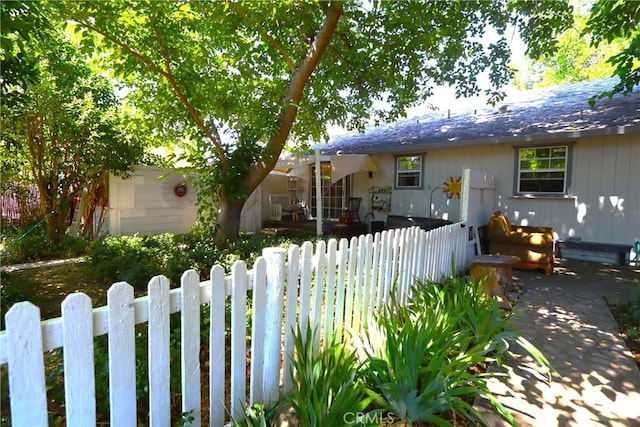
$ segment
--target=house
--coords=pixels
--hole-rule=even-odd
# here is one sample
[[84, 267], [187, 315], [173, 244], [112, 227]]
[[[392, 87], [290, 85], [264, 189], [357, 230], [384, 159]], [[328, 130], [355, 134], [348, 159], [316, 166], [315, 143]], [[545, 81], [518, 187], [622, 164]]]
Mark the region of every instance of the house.
[[135, 167], [131, 175], [124, 179], [113, 175], [109, 175], [107, 215], [101, 232], [113, 235], [144, 235], [169, 232], [177, 234], [189, 232], [197, 219], [196, 193], [192, 183], [185, 175], [174, 173], [167, 169], [151, 166], [140, 165]]
[[[105, 208], [105, 212], [97, 212], [96, 217], [103, 216], [103, 221], [94, 220], [96, 224], [101, 223], [102, 227], [96, 233], [115, 235], [137, 235], [144, 236], [152, 234], [165, 233], [183, 234], [190, 231], [198, 218], [197, 198], [194, 183], [196, 176], [176, 172], [172, 169], [146, 165], [137, 165], [131, 175], [124, 179], [113, 175], [109, 175], [108, 194], [108, 204]], [[260, 229], [262, 220], [260, 216], [261, 197], [262, 191], [256, 191], [246, 202], [241, 221], [241, 229], [255, 232]]]
[[[640, 93], [636, 91], [625, 97], [617, 95], [610, 99], [600, 99], [593, 108], [588, 105], [588, 98], [610, 88], [616, 81], [603, 79], [523, 92], [509, 97], [499, 106], [480, 109], [450, 109], [404, 120], [384, 126], [368, 128], [364, 133], [339, 135], [320, 147], [324, 156], [369, 155], [375, 163], [376, 172], [358, 171], [336, 184], [327, 179], [327, 186], [337, 185], [344, 195], [362, 197], [361, 217], [371, 214], [374, 219], [386, 219], [387, 215], [433, 217], [457, 221], [465, 214], [464, 204], [480, 202], [495, 210], [503, 210], [514, 223], [554, 227], [561, 240], [580, 240], [586, 242], [632, 244], [640, 235]], [[480, 197], [475, 201], [458, 199], [458, 190], [464, 169], [480, 178]], [[383, 212], [378, 210], [380, 197], [390, 199]], [[328, 164], [323, 162], [323, 171], [329, 170]], [[388, 189], [389, 193], [379, 193], [380, 188]]]

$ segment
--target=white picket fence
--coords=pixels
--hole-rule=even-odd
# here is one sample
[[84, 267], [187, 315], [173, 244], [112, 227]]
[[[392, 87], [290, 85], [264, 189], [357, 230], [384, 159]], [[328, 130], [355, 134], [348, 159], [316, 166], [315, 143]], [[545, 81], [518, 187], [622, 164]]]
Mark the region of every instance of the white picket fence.
[[[16, 303], [6, 314], [6, 331], [0, 332], [0, 364], [8, 364], [11, 418], [14, 426], [44, 426], [48, 424], [44, 352], [63, 347], [66, 423], [70, 426], [96, 425], [96, 399], [107, 399], [95, 394], [93, 337], [108, 333], [108, 349], [110, 424], [116, 426], [136, 426], [136, 396], [135, 325], [148, 321], [150, 426], [170, 426], [169, 376], [181, 375], [182, 411], [194, 417], [193, 426], [201, 425], [201, 399], [200, 328], [201, 304], [210, 304], [209, 357], [209, 406], [210, 426], [223, 426], [228, 415], [241, 420], [244, 406], [258, 402], [270, 405], [293, 388], [289, 355], [293, 350], [292, 330], [299, 324], [304, 328], [309, 323], [326, 338], [359, 331], [375, 309], [388, 299], [390, 292], [395, 291], [400, 301], [406, 301], [415, 278], [437, 280], [450, 275], [453, 260], [459, 272], [467, 270], [468, 231], [462, 224], [453, 224], [426, 232], [416, 227], [345, 239], [317, 243], [315, 250], [310, 242], [290, 248], [287, 255], [283, 249], [267, 248], [249, 271], [243, 261], [235, 262], [229, 277], [221, 266], [213, 266], [210, 281], [201, 282], [193, 269], [183, 274], [180, 288], [170, 289], [168, 280], [161, 275], [150, 279], [147, 296], [134, 299], [133, 288], [125, 282], [114, 283], [108, 291], [107, 306], [93, 309], [90, 298], [81, 292], [69, 295], [62, 304], [62, 317], [41, 322], [39, 308], [28, 302]], [[169, 337], [169, 314], [181, 311], [181, 372], [170, 372]], [[225, 303], [228, 297], [231, 305], [231, 338], [230, 407], [225, 407]], [[247, 290], [253, 290], [249, 391], [246, 386], [247, 328]]]

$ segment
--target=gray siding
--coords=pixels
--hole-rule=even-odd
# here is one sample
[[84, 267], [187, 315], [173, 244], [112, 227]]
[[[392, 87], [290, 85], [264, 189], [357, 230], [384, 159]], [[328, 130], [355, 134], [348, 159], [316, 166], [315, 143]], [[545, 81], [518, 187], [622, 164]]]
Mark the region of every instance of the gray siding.
[[[441, 186], [451, 176], [461, 176], [463, 168], [467, 167], [494, 175], [496, 187], [494, 204], [496, 209], [504, 210], [513, 222], [519, 224], [553, 226], [561, 239], [579, 238], [585, 241], [632, 244], [634, 240], [640, 238], [640, 141], [638, 135], [621, 134], [617, 135], [597, 136], [566, 141], [574, 142], [570, 173], [571, 183], [566, 198], [537, 197], [533, 198], [514, 197], [515, 163], [514, 147], [508, 143], [474, 147], [433, 149], [425, 153], [425, 178], [423, 190], [393, 190], [391, 214], [399, 215], [429, 216], [429, 203], [433, 189]], [[374, 156], [379, 168], [371, 181], [366, 178], [366, 173], [356, 174], [354, 180], [356, 194], [365, 197], [364, 209], [369, 210], [368, 188], [373, 185], [389, 185], [394, 179], [394, 158], [391, 154]], [[455, 221], [460, 218], [460, 203], [458, 199], [448, 199], [441, 189], [433, 191], [431, 216]], [[545, 145], [543, 141], [535, 145]]]

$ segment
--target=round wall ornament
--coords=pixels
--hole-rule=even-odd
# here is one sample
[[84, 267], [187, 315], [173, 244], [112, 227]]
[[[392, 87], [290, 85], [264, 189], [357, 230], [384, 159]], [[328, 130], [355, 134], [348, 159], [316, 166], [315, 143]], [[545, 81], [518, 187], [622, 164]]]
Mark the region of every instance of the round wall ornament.
[[174, 190], [174, 194], [178, 197], [184, 197], [186, 196], [188, 192], [188, 188], [186, 184], [187, 183], [179, 183], [175, 185]]

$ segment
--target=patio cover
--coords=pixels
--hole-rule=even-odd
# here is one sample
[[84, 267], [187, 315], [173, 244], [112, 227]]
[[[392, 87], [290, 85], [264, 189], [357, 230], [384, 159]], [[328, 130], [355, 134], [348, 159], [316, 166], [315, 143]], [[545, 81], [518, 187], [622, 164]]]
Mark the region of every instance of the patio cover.
[[314, 156], [309, 156], [297, 157], [290, 155], [286, 156], [281, 156], [278, 160], [276, 165], [271, 172], [272, 173], [278, 175], [289, 175], [293, 170], [305, 165], [314, 164]]
[[364, 154], [339, 154], [330, 156], [331, 168], [331, 180], [333, 184], [348, 175], [359, 172], [369, 171], [373, 172], [378, 170], [376, 163], [371, 156]]

